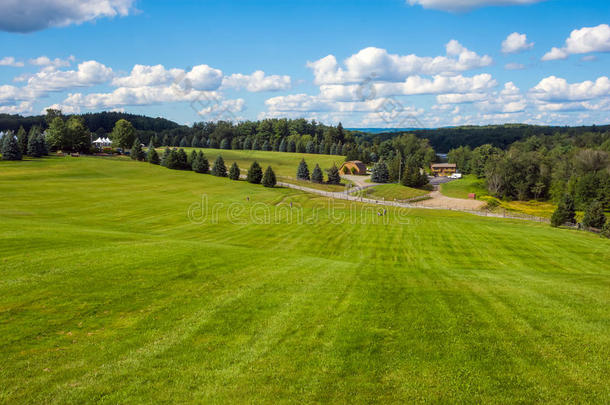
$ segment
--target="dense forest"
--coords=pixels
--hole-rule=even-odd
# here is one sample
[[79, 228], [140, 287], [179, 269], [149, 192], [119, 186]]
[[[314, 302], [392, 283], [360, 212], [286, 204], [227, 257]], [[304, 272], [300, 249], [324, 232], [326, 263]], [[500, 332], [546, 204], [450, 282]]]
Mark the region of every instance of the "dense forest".
[[[575, 136], [586, 133], [602, 133], [610, 131], [610, 125], [600, 126], [562, 127], [528, 125], [523, 124], [507, 124], [503, 125], [477, 126], [450, 127], [435, 129], [424, 129], [409, 131], [419, 137], [430, 141], [431, 146], [439, 153], [447, 153], [452, 149], [462, 146], [467, 146], [474, 148], [485, 144], [489, 144], [497, 148], [506, 149], [515, 142], [523, 140], [533, 136], [546, 136], [561, 133], [571, 136]], [[390, 139], [396, 136], [396, 132], [377, 134], [358, 134], [358, 136], [368, 140], [378, 138], [382, 140]]]
[[604, 207], [610, 208], [610, 130], [574, 133], [571, 128], [563, 132], [545, 135], [534, 135], [513, 143], [508, 148], [502, 149], [490, 144], [484, 144], [473, 149], [469, 146], [461, 146], [450, 151], [448, 155], [449, 161], [457, 164], [462, 173], [471, 174], [484, 179], [490, 194], [499, 198], [513, 200], [550, 200], [558, 203], [567, 193], [572, 197], [578, 209], [582, 209], [594, 202], [601, 202]]

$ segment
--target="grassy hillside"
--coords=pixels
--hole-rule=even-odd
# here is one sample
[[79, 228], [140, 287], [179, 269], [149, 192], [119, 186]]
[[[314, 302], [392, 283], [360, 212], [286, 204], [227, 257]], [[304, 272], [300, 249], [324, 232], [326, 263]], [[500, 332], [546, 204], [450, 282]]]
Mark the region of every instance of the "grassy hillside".
[[365, 189], [366, 195], [371, 198], [390, 200], [404, 200], [422, 196], [431, 193], [429, 191], [407, 187], [400, 184], [385, 184]]
[[440, 185], [440, 192], [449, 197], [466, 199], [470, 193], [475, 193], [478, 198], [489, 194], [485, 186], [485, 180], [477, 178], [475, 175], [465, 175], [462, 179], [456, 180]]
[[[308, 164], [311, 173], [317, 163], [324, 170], [335, 164], [339, 167], [345, 160], [344, 156], [279, 152], [265, 151], [233, 150], [209, 149], [202, 149], [212, 165], [219, 154], [222, 155], [228, 168], [235, 160], [242, 169], [248, 169], [252, 162], [258, 161], [264, 169], [270, 164], [278, 176], [296, 177], [296, 172], [300, 161], [304, 158]], [[184, 148], [188, 155], [193, 149], [200, 150], [200, 148]]]
[[[607, 380], [610, 370], [610, 242], [593, 235], [534, 223], [478, 217], [445, 211], [417, 210], [399, 214], [392, 209], [381, 219], [368, 207], [337, 205], [330, 216], [326, 199], [286, 189], [273, 189], [129, 161], [88, 158], [49, 158], [22, 162], [0, 162], [0, 358], [0, 402], [13, 403], [121, 403], [174, 402], [259, 403], [296, 402], [581, 402], [604, 403], [610, 396]], [[306, 221], [287, 220], [288, 204], [293, 202], [293, 214], [302, 206]], [[204, 193], [212, 217], [197, 214]]]

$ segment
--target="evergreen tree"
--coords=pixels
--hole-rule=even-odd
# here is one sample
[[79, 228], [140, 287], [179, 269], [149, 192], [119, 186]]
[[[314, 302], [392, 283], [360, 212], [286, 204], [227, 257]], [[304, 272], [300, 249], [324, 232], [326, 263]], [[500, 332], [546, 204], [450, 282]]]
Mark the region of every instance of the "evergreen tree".
[[218, 143], [215, 139], [211, 138], [210, 138], [208, 147], [211, 148], [218, 149]]
[[151, 139], [152, 145], [153, 143], [153, 148], [155, 148], [161, 146], [162, 146], [160, 142], [159, 136], [156, 133]]
[[39, 142], [38, 144], [40, 148], [40, 152], [42, 156], [45, 156], [49, 154], [49, 150], [45, 137], [43, 133], [40, 133], [38, 136]]
[[182, 148], [178, 150], [177, 155], [177, 166], [176, 168], [180, 170], [190, 170], [191, 168], [188, 162], [188, 157], [185, 151]]
[[287, 145], [286, 138], [282, 138], [282, 139], [279, 146], [279, 151], [282, 152], [287, 152]]
[[44, 146], [40, 144], [42, 140], [40, 136], [36, 134], [31, 134], [28, 138], [27, 155], [34, 157], [39, 157], [43, 156], [44, 152]]
[[262, 183], [264, 187], [270, 187], [270, 188], [275, 186], [277, 182], [275, 173], [274, 172], [271, 167], [272, 166], [268, 166], [264, 174], [262, 179]]
[[234, 180], [239, 180], [240, 176], [240, 170], [236, 162], [234, 162], [231, 166], [229, 172], [229, 176], [228, 174], [229, 179]]
[[166, 165], [165, 165], [167, 168], [175, 170], [180, 169], [180, 163], [177, 149], [173, 148], [170, 152], [166, 160]]
[[323, 183], [324, 181], [323, 173], [321, 169], [317, 163], [311, 175], [311, 181], [315, 183]]
[[341, 179], [339, 171], [334, 163], [332, 167], [328, 169], [327, 174], [328, 179], [327, 183], [330, 184], [337, 184], [337, 185], [341, 183]]
[[195, 160], [196, 160], [198, 155], [196, 151], [194, 150], [192, 150], [190, 155], [189, 156], [188, 163], [192, 171], [192, 169], [193, 165]]
[[136, 160], [140, 161], [145, 159], [146, 155], [142, 148], [140, 141], [137, 137], [134, 141], [133, 145], [130, 152], [130, 157], [132, 160]]
[[230, 142], [228, 138], [223, 138], [220, 144], [220, 148], [223, 149], [230, 149]]
[[168, 147], [170, 143], [169, 135], [165, 134], [162, 140], [162, 145], [159, 146], [164, 146]]
[[254, 161], [251, 165], [248, 171], [247, 176], [247, 181], [254, 184], [258, 184], [261, 182], [263, 175], [262, 169], [258, 162]]
[[297, 174], [297, 179], [310, 181], [310, 175], [309, 171], [308, 166], [304, 159], [302, 159], [298, 167]]
[[252, 148], [252, 141], [250, 137], [246, 137], [244, 141], [242, 146], [243, 150], [251, 150]]
[[252, 150], [260, 150], [259, 142], [258, 138], [255, 138], [252, 144]]
[[28, 139], [29, 139], [28, 135], [23, 126], [20, 126], [17, 132], [17, 138], [21, 151], [22, 156], [27, 154], [28, 144]]
[[198, 157], [198, 162], [196, 170], [194, 167], [193, 171], [194, 169], [197, 173], [208, 174], [210, 171], [209, 162], [207, 158], [203, 152], [199, 150]]
[[155, 149], [153, 140], [152, 139], [148, 147], [147, 156], [147, 161], [152, 164], [158, 165], [160, 163], [159, 159], [159, 155]]
[[603, 207], [601, 203], [597, 201], [595, 201], [590, 204], [586, 208], [583, 220], [583, 225], [587, 227], [596, 228], [600, 229], [605, 225], [606, 221], [606, 217], [604, 213]]
[[566, 223], [576, 223], [575, 215], [576, 217], [574, 201], [570, 194], [564, 194], [556, 209], [551, 218], [551, 226], [556, 227], [562, 226]]
[[279, 151], [280, 139], [278, 138], [276, 138], [273, 143], [272, 148], [273, 151]]
[[12, 133], [10, 133], [5, 135], [2, 139], [2, 160], [22, 160], [21, 148], [17, 139]]
[[197, 136], [198, 135], [194, 135], [192, 140], [191, 145], [192, 148], [196, 148], [200, 146], [199, 144], [199, 140]]
[[387, 166], [385, 162], [379, 162], [374, 165], [371, 174], [371, 181], [377, 183], [389, 183], [389, 171]]
[[335, 155], [339, 154], [337, 152], [337, 145], [333, 143], [330, 148], [329, 153], [331, 155]]
[[408, 159], [405, 165], [401, 178], [401, 184], [408, 187], [421, 187], [427, 184], [428, 180], [427, 176], [424, 171], [420, 168], [415, 159]]
[[313, 142], [311, 141], [309, 141], [306, 146], [306, 153], [310, 154], [314, 154], [315, 152], [315, 146]]
[[188, 146], [187, 138], [186, 137], [182, 137], [179, 144], [179, 147], [183, 148]]
[[265, 151], [269, 151], [271, 149], [270, 145], [268, 141], [265, 141], [262, 146], [262, 150]]
[[237, 150], [241, 149], [241, 143], [239, 138], [238, 137], [234, 137], [231, 142], [231, 149], [233, 150]]
[[168, 167], [169, 159], [170, 161], [171, 150], [166, 145], [166, 147], [161, 158], [161, 160], [160, 164], [165, 167]]
[[216, 160], [214, 165], [212, 169], [212, 173], [214, 176], [223, 177], [227, 177], [227, 170], [225, 165], [224, 160], [221, 155], [219, 155]]

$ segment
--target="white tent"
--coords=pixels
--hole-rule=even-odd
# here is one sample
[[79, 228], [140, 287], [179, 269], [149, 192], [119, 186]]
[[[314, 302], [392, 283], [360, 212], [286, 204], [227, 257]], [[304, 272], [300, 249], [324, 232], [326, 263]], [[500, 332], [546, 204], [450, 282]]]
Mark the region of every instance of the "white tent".
[[107, 147], [112, 145], [112, 141], [106, 137], [102, 138], [103, 137], [99, 137], [92, 143], [99, 147]]

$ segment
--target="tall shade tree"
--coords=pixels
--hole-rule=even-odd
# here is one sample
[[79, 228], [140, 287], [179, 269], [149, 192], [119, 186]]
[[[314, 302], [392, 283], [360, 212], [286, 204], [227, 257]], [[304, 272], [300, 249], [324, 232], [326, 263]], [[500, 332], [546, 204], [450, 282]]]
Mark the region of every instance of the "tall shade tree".
[[227, 177], [227, 169], [224, 160], [221, 155], [219, 155], [216, 160], [212, 169], [212, 175], [220, 177]]
[[268, 166], [264, 174], [262, 179], [262, 183], [264, 187], [274, 187], [277, 183], [276, 176], [271, 166]]
[[231, 166], [230, 168], [228, 177], [232, 180], [239, 180], [240, 176], [240, 170], [236, 162], [234, 162]]
[[255, 184], [259, 184], [262, 180], [263, 174], [262, 169], [258, 162], [254, 161], [251, 165], [248, 171], [246, 180], [251, 183]]
[[66, 126], [64, 120], [60, 117], [56, 117], [52, 119], [46, 132], [47, 133], [46, 138], [47, 144], [51, 150], [58, 150], [62, 149], [62, 145], [66, 142], [67, 133]]
[[62, 148], [70, 151], [89, 152], [91, 145], [91, 137], [90, 132], [86, 126], [82, 117], [76, 116], [71, 116], [66, 123], [66, 138], [62, 145]]
[[303, 158], [299, 164], [297, 172], [297, 179], [304, 180], [310, 180], [310, 175], [309, 171], [308, 166], [304, 159]]
[[135, 130], [132, 124], [128, 121], [124, 119], [121, 119], [116, 122], [112, 131], [110, 135], [110, 138], [115, 146], [120, 148], [127, 149], [132, 146], [135, 139]]

